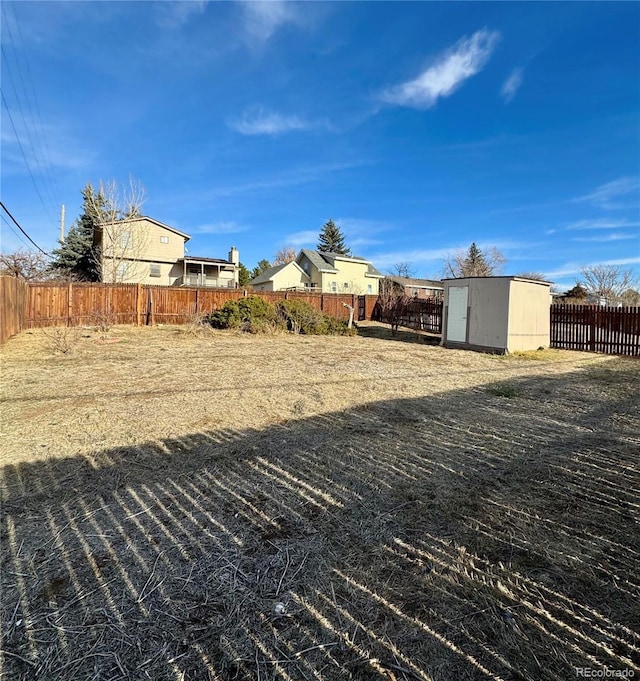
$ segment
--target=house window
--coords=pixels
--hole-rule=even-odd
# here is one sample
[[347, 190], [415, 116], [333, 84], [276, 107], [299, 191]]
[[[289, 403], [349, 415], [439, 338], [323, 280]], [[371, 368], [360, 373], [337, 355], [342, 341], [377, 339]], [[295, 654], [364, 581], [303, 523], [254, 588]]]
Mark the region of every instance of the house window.
[[121, 249], [125, 249], [129, 248], [131, 240], [131, 233], [129, 230], [121, 231], [119, 240]]
[[367, 294], [371, 294], [373, 293], [372, 284], [368, 284], [367, 287]]
[[125, 280], [127, 272], [127, 263], [123, 262], [119, 262], [116, 267], [116, 281], [121, 282]]
[[149, 276], [158, 278], [161, 277], [161, 268], [160, 264], [152, 263], [149, 267]]
[[348, 282], [344, 282], [343, 287], [343, 288], [346, 292], [349, 288], [349, 284]]
[[160, 238], [160, 242], [164, 244], [168, 244], [169, 242], [169, 238], [166, 236], [161, 236]]
[[333, 281], [332, 283], [331, 281], [331, 292], [333, 293], [337, 293], [337, 282]]

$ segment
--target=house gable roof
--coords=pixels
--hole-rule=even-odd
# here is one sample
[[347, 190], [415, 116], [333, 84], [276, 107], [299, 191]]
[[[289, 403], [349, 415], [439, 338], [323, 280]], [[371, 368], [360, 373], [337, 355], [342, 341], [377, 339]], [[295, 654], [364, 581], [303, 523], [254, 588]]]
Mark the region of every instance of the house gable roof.
[[334, 274], [339, 272], [339, 262], [336, 266], [336, 261], [353, 262], [367, 266], [366, 277], [383, 278], [384, 275], [377, 270], [369, 261], [362, 257], [345, 255], [331, 252], [315, 251], [307, 249], [302, 249], [297, 257], [296, 262], [300, 261], [303, 255], [321, 272], [330, 273]]
[[266, 283], [272, 280], [275, 275], [289, 266], [293, 266], [300, 271], [301, 274], [308, 278], [308, 276], [295, 260], [290, 262], [275, 266], [268, 269], [263, 272], [257, 277], [249, 282], [249, 285], [257, 285]]
[[185, 242], [191, 239], [190, 235], [180, 231], [153, 218], [146, 216], [139, 216], [137, 217], [129, 218], [109, 223], [105, 223], [105, 226], [115, 224], [119, 224], [124, 223], [141, 221], [143, 220], [152, 223], [161, 228], [165, 229], [178, 235], [184, 238]]
[[443, 289], [443, 285], [441, 281], [433, 280], [412, 278], [396, 276], [389, 276], [388, 279], [402, 286], [407, 286], [415, 288]]
[[306, 249], [302, 249], [296, 259], [297, 264], [304, 255], [320, 272], [336, 273], [339, 271], [327, 260], [321, 252]]

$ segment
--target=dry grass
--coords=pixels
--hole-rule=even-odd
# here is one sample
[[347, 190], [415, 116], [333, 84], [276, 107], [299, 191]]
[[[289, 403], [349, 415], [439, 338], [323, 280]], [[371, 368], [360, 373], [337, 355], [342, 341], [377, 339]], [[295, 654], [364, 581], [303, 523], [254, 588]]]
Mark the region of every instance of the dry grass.
[[133, 329], [113, 328], [117, 343], [101, 344], [97, 332], [85, 330], [72, 354], [51, 353], [42, 332], [23, 333], [2, 348], [2, 647], [0, 675], [18, 679], [426, 679], [574, 679], [576, 667], [640, 670], [638, 619], [639, 416], [637, 406], [640, 366], [636, 360], [549, 351], [537, 357], [499, 357], [443, 349], [412, 333], [388, 341], [380, 327], [368, 330], [372, 337], [247, 336], [222, 332], [204, 335], [179, 328]]

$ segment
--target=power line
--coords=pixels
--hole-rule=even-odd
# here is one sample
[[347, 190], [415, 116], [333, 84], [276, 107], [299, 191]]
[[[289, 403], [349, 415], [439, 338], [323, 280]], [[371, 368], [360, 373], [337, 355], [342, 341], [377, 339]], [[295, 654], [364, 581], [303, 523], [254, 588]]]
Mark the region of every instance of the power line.
[[0, 96], [4, 105], [14, 132], [28, 171], [37, 194], [42, 204], [50, 219], [52, 219], [51, 214], [48, 207], [46, 206], [39, 188], [36, 182], [22, 145], [12, 116], [4, 96], [4, 92], [0, 91]]
[[20, 241], [29, 249], [29, 245], [27, 242], [22, 236], [12, 225], [6, 218], [4, 214], [0, 213], [0, 218], [1, 216], [2, 221], [12, 232], [18, 239]]
[[27, 238], [33, 245], [47, 257], [53, 257], [41, 248], [29, 235], [20, 225], [13, 216], [3, 203], [0, 200], [0, 207], [6, 212], [9, 217], [13, 222]]

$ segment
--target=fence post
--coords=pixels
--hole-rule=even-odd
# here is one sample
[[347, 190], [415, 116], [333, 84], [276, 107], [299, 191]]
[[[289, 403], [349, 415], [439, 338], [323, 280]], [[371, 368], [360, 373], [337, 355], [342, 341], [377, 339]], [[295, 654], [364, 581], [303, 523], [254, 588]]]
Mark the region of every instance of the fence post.
[[197, 287], [195, 290], [195, 315], [197, 316], [199, 313], [199, 290]]
[[72, 285], [71, 280], [68, 284], [68, 296], [67, 319], [67, 327], [71, 327], [72, 305]]
[[141, 309], [142, 297], [141, 293], [142, 289], [142, 284], [138, 282], [136, 290], [136, 326], [141, 326], [142, 320], [142, 311]]
[[595, 351], [596, 347], [596, 335], [597, 323], [598, 309], [593, 309], [591, 316], [590, 333], [590, 337], [589, 346], [591, 351]]

